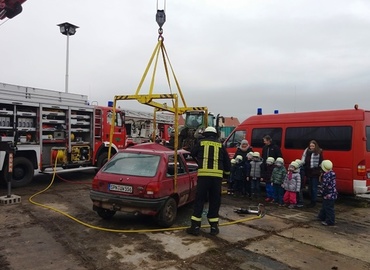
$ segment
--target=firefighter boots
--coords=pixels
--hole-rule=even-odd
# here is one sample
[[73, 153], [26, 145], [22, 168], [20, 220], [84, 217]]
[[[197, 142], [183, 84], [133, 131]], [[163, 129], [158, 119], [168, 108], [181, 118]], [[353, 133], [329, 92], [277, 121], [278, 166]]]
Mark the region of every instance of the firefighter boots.
[[187, 228], [186, 231], [189, 234], [197, 236], [200, 234], [200, 230], [201, 222], [196, 221], [192, 220], [191, 221], [191, 227]]
[[210, 234], [215, 236], [215, 235], [219, 234], [218, 222], [211, 222], [210, 224], [211, 228], [210, 230]]

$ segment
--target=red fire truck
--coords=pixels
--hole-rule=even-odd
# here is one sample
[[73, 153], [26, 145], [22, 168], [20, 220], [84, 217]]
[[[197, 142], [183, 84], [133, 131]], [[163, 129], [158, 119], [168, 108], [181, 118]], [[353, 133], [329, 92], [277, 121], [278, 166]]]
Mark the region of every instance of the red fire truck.
[[[13, 141], [16, 147], [13, 163], [12, 187], [19, 187], [24, 186], [31, 182], [36, 172], [44, 172], [80, 170], [99, 168], [108, 160], [108, 155], [113, 107], [90, 106], [86, 95], [82, 95], [0, 83], [0, 141]], [[112, 155], [126, 146], [126, 132], [124, 122], [124, 113], [120, 110], [116, 110], [115, 123], [111, 151]], [[8, 155], [3, 150], [0, 154], [0, 179], [8, 180]]]

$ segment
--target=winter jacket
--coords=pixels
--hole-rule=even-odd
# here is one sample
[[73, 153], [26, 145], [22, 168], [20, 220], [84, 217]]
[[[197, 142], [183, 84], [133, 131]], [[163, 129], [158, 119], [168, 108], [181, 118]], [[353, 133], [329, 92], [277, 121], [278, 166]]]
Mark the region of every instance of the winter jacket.
[[272, 182], [271, 181], [271, 178], [272, 172], [275, 167], [275, 165], [268, 165], [267, 163], [266, 168], [267, 169], [263, 172], [262, 173], [263, 180], [268, 183]]
[[308, 177], [319, 177], [321, 173], [320, 167], [319, 166], [323, 160], [323, 154], [321, 150], [319, 154], [317, 154], [313, 153], [310, 149], [306, 148], [302, 156], [302, 160], [304, 161], [305, 175]]
[[245, 180], [247, 175], [247, 168], [245, 163], [241, 161], [240, 163], [237, 163], [231, 167], [232, 179], [235, 181]]
[[262, 155], [261, 157], [263, 160], [262, 170], [266, 172], [267, 166], [266, 162], [268, 157], [272, 157], [276, 160], [278, 157], [282, 157], [282, 153], [280, 147], [277, 145], [272, 143], [269, 145], [264, 145], [262, 149]]
[[245, 162], [249, 159], [247, 159], [247, 155], [249, 152], [253, 152], [253, 149], [250, 147], [248, 147], [246, 151], [243, 151], [239, 146], [236, 151], [233, 158], [234, 159], [239, 155], [241, 155], [243, 158], [243, 162]]
[[250, 178], [261, 178], [261, 170], [262, 160], [260, 159], [261, 160], [257, 161], [252, 160], [250, 163], [251, 167], [250, 174]]
[[323, 199], [331, 200], [335, 200], [337, 199], [336, 180], [336, 175], [334, 171], [329, 171], [325, 173], [323, 173], [322, 178], [321, 192], [322, 192]]
[[285, 167], [284, 166], [280, 166], [280, 167], [277, 166], [273, 169], [271, 177], [271, 182], [275, 184], [281, 185], [283, 182], [286, 176], [287, 172]]
[[288, 172], [285, 177], [282, 187], [287, 191], [295, 192], [299, 192], [300, 190], [301, 183], [301, 179], [300, 175], [298, 171], [293, 171], [295, 172]]

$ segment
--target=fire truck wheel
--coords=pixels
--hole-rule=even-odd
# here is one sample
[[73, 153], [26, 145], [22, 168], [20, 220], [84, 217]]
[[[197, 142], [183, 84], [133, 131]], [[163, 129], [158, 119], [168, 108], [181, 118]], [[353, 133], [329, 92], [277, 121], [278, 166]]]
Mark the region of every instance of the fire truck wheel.
[[[13, 170], [11, 186], [14, 188], [25, 186], [31, 182], [34, 176], [34, 169], [31, 161], [28, 159], [24, 157], [15, 157], [13, 163]], [[7, 173], [8, 169], [8, 165], [6, 165], [6, 169], [4, 171], [4, 178], [8, 183], [9, 177]]]
[[100, 155], [98, 158], [97, 163], [97, 167], [100, 169], [108, 160], [108, 154], [109, 153], [105, 152], [101, 154]]
[[116, 211], [106, 209], [102, 208], [99, 208], [96, 210], [98, 215], [103, 219], [110, 219], [115, 215]]
[[170, 227], [174, 224], [177, 214], [177, 204], [174, 198], [170, 197], [166, 202], [157, 216], [157, 222], [159, 226], [164, 227]]

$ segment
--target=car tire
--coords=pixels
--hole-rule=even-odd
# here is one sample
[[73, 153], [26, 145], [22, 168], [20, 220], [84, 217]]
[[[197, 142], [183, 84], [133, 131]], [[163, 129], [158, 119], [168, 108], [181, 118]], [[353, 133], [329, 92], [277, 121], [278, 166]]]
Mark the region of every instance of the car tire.
[[178, 209], [177, 203], [175, 199], [171, 197], [167, 200], [157, 216], [157, 222], [159, 226], [164, 227], [171, 227], [174, 223], [176, 219], [177, 213], [177, 207]]
[[106, 220], [110, 219], [115, 215], [116, 211], [106, 209], [102, 208], [98, 208], [96, 211], [97, 213], [101, 218]]

